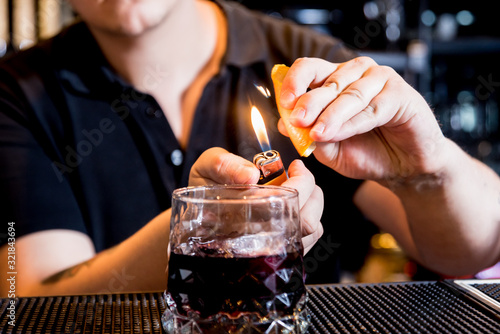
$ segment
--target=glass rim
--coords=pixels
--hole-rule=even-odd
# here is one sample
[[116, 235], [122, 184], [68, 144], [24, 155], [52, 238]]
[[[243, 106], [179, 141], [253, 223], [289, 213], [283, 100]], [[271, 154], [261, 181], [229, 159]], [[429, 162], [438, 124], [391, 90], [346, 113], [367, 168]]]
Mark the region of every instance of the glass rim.
[[[252, 202], [256, 203], [269, 201], [290, 199], [298, 198], [299, 192], [295, 189], [290, 187], [271, 185], [247, 184], [218, 184], [216, 185], [205, 185], [184, 187], [175, 189], [172, 194], [172, 200], [180, 200], [192, 203], [220, 203], [222, 199], [226, 203]], [[253, 197], [254, 196], [238, 198], [209, 198], [193, 197], [189, 195], [201, 191], [205, 190], [221, 190], [225, 189], [234, 190], [250, 190], [254, 189], [259, 190], [276, 190], [268, 195]]]

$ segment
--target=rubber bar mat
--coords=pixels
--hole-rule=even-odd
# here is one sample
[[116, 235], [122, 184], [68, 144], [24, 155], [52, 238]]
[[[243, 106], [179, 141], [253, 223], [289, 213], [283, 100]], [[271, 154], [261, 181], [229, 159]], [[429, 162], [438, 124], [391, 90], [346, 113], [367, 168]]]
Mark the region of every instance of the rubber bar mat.
[[[308, 286], [309, 302], [308, 307], [311, 318], [309, 333], [478, 333], [500, 333], [500, 313], [466, 297], [467, 291], [454, 288], [454, 282], [410, 282], [401, 283]], [[15, 308], [13, 314], [10, 299], [0, 299], [0, 333], [163, 333], [160, 317], [166, 307], [161, 292], [150, 293], [20, 298], [15, 299]], [[15, 326], [10, 325], [11, 313], [15, 319]]]
[[483, 309], [482, 305], [477, 304], [472, 300], [465, 297], [463, 292], [449, 287], [451, 283], [439, 282], [412, 282], [410, 283], [342, 285], [319, 286], [309, 289], [309, 307], [312, 318], [309, 333], [440, 333], [455, 333], [459, 334], [472, 333], [500, 333], [500, 314], [490, 309]]
[[498, 302], [500, 302], [500, 281], [496, 280], [498, 281], [482, 281], [481, 283], [477, 283], [477, 281], [471, 281], [470, 285]]

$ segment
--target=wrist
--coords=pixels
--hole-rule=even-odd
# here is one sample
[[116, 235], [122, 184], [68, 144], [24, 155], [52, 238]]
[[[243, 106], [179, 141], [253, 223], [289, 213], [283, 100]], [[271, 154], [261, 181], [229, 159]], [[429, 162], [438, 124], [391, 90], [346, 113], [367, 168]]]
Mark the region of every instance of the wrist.
[[392, 179], [388, 181], [381, 182], [382, 185], [390, 189], [399, 196], [405, 194], [411, 193], [418, 194], [423, 194], [429, 192], [434, 191], [442, 187], [445, 182], [445, 173], [436, 172], [438, 173], [429, 173], [414, 175], [408, 177], [402, 178]]
[[422, 193], [435, 190], [442, 187], [453, 175], [460, 171], [461, 165], [463, 168], [465, 162], [471, 158], [464, 152], [452, 141], [443, 137], [442, 139], [432, 144], [432, 149], [418, 158], [414, 157], [411, 164], [406, 168], [406, 172], [399, 173], [396, 177], [384, 180], [380, 183], [385, 186], [396, 192], [404, 192], [413, 191], [418, 193]]

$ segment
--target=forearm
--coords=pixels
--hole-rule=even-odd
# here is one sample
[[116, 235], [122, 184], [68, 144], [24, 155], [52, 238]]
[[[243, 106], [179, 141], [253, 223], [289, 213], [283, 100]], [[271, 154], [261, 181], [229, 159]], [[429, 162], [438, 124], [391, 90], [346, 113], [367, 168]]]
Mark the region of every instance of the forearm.
[[430, 268], [443, 273], [453, 275], [471, 274], [496, 262], [500, 257], [500, 187], [500, 179], [492, 170], [469, 156], [450, 141], [447, 142], [444, 159], [446, 163], [439, 173], [412, 178], [393, 188], [394, 192], [398, 195], [405, 209], [410, 230], [421, 262]]
[[[39, 282], [32, 282], [26, 285], [24, 289], [19, 291], [18, 295], [56, 295], [121, 292], [126, 291], [145, 291], [162, 290], [166, 288], [167, 249], [169, 236], [170, 209], [154, 219], [131, 237], [114, 247], [99, 253], [89, 260], [50, 276]], [[18, 275], [24, 275], [20, 271]]]

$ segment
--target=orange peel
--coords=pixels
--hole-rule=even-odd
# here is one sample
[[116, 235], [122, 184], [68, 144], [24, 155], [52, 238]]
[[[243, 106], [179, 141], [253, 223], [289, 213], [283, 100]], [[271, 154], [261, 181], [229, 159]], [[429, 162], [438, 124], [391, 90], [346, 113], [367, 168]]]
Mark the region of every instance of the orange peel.
[[290, 124], [289, 118], [292, 111], [291, 109], [287, 109], [281, 106], [280, 101], [281, 90], [283, 81], [289, 69], [288, 66], [281, 64], [277, 64], [272, 67], [271, 77], [274, 87], [276, 100], [279, 113], [283, 121], [293, 145], [299, 154], [304, 157], [308, 157], [313, 152], [316, 147], [315, 141], [310, 138], [309, 133], [312, 127], [301, 128], [303, 127], [296, 127]]

